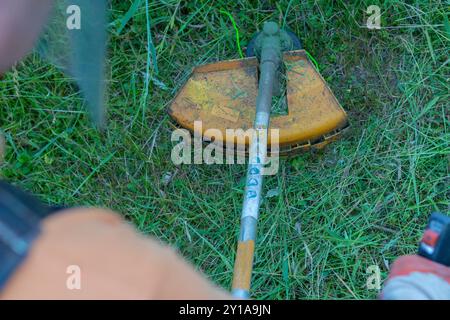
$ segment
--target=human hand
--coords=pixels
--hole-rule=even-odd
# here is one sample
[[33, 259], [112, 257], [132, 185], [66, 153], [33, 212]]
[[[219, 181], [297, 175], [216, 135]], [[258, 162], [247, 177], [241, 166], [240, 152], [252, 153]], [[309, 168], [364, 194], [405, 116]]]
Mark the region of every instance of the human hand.
[[[127, 223], [118, 215], [110, 211], [98, 209], [70, 209], [52, 215], [43, 220], [41, 234], [35, 242], [26, 259], [9, 280], [0, 295], [1, 299], [228, 299], [228, 294], [210, 283], [177, 255], [173, 250], [137, 233], [132, 226]], [[72, 275], [67, 273], [69, 266], [77, 266], [79, 273], [79, 289], [71, 287]]]

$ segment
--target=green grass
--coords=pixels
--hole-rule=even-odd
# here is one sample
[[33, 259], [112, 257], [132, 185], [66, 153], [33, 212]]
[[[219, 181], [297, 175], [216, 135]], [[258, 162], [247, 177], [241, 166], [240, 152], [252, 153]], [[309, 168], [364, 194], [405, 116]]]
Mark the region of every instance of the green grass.
[[[219, 11], [223, 8], [235, 18], [243, 48], [265, 20], [284, 21], [301, 39], [305, 47], [317, 61], [322, 74], [349, 115], [352, 128], [348, 134], [322, 152], [282, 160], [279, 174], [266, 179], [264, 191], [279, 190], [262, 202], [253, 284], [254, 297], [261, 299], [312, 299], [375, 298], [378, 292], [366, 289], [367, 267], [374, 264], [380, 266], [384, 281], [390, 263], [401, 254], [414, 253], [428, 216], [434, 210], [449, 212], [449, 41], [448, 4], [440, 0], [392, 1], [313, 1], [224, 1], [149, 1], [150, 19], [146, 18], [145, 1], [113, 1], [110, 24], [108, 125], [105, 133], [97, 132], [90, 123], [80, 98], [71, 82], [53, 67], [32, 56], [8, 73], [0, 83], [0, 125], [5, 133], [6, 147], [5, 161], [0, 167], [3, 178], [34, 192], [47, 202], [54, 204], [107, 206], [119, 211], [143, 232], [169, 243], [219, 285], [230, 288], [246, 169], [244, 165], [185, 165], [177, 167], [170, 162], [172, 124], [166, 112], [169, 102], [188, 76], [192, 67], [205, 62], [239, 57], [235, 31], [229, 17]], [[366, 7], [379, 3], [382, 13], [382, 30], [369, 30], [363, 27], [367, 18]], [[147, 21], [150, 26], [156, 61], [147, 49]], [[147, 67], [151, 75], [148, 88], [145, 75]]]

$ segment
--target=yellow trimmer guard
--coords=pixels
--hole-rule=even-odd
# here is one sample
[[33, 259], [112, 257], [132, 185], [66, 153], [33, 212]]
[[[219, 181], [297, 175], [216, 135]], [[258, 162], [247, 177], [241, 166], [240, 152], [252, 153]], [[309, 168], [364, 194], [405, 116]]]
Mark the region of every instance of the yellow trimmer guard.
[[[201, 132], [205, 140], [217, 142], [217, 136], [209, 137], [207, 129], [219, 129], [222, 133], [221, 141], [226, 147], [226, 129], [241, 129], [246, 130], [252, 127], [255, 116], [255, 110], [258, 85], [258, 62], [255, 57], [224, 61], [196, 67], [189, 79], [179, 92], [170, 106], [169, 113], [179, 125], [194, 132], [194, 121], [202, 121]], [[307, 57], [304, 50], [297, 50], [284, 53], [283, 60], [287, 79], [286, 86], [286, 93], [288, 115], [271, 116], [270, 129], [279, 129], [279, 144], [280, 154], [287, 154], [311, 148], [320, 149], [330, 142], [336, 140], [348, 126], [347, 115], [336, 99], [324, 80]], [[269, 136], [269, 150], [271, 141]]]

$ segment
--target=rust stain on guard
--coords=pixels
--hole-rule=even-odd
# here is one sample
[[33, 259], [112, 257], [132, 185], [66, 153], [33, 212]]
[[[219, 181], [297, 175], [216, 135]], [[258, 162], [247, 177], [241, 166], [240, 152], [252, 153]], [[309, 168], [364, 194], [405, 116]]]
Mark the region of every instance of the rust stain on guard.
[[[223, 138], [222, 143], [226, 146], [226, 129], [241, 129], [245, 130], [252, 127], [255, 114], [255, 109], [258, 84], [257, 58], [247, 58], [208, 64], [194, 68], [192, 75], [172, 102], [168, 112], [181, 127], [194, 131], [194, 121], [202, 121], [203, 135], [206, 141], [212, 138], [204, 135], [205, 131], [212, 128], [221, 130]], [[301, 149], [321, 148], [341, 135], [342, 130], [348, 126], [346, 114], [319, 73], [315, 69], [303, 50], [285, 52], [283, 59], [286, 67], [288, 114], [280, 116], [271, 116], [270, 129], [279, 129], [280, 154], [291, 153]], [[234, 144], [240, 144], [235, 138]], [[269, 137], [269, 149], [271, 142]]]
[[251, 276], [253, 260], [254, 246], [255, 248], [254, 240], [243, 241], [238, 241], [237, 255], [236, 260], [235, 258], [236, 263], [234, 267], [234, 274], [235, 276], [233, 282], [232, 287], [236, 289], [240, 289], [249, 290], [250, 288]]

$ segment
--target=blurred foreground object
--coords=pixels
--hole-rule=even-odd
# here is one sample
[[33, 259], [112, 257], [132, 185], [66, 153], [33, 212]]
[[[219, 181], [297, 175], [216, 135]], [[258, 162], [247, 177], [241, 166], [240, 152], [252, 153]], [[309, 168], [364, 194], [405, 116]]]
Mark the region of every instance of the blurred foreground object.
[[9, 278], [26, 257], [30, 248], [40, 231], [39, 221], [51, 213], [51, 209], [43, 205], [33, 196], [29, 195], [7, 183], [0, 180], [0, 291]]
[[117, 214], [107, 210], [82, 208], [59, 210], [45, 206], [36, 198], [0, 180], [0, 298], [5, 299], [225, 299], [230, 298], [227, 294], [209, 282], [182, 259], [170, 248], [140, 234]]
[[224, 292], [210, 283], [169, 248], [141, 235], [118, 215], [109, 210], [93, 209], [69, 209], [53, 215], [43, 220], [40, 235], [36, 240], [27, 258], [12, 277], [0, 295], [4, 299], [226, 299], [230, 297]]
[[391, 300], [450, 300], [450, 268], [427, 259], [416, 255], [399, 257], [392, 266], [390, 274], [381, 296], [382, 299]]
[[425, 231], [419, 245], [419, 256], [415, 255], [405, 256], [401, 257], [394, 262], [388, 279], [381, 296], [383, 299], [396, 300], [401, 299], [424, 300], [450, 300], [450, 217], [436, 212], [431, 215]]
[[59, 0], [54, 2], [54, 7], [47, 26], [36, 48], [37, 52], [44, 58], [58, 67], [74, 79], [86, 100], [92, 119], [99, 129], [105, 126], [105, 92], [106, 88], [105, 77], [105, 66], [107, 35], [107, 0]]
[[0, 76], [21, 59], [31, 50], [43, 26], [47, 20], [53, 0], [0, 0]]

